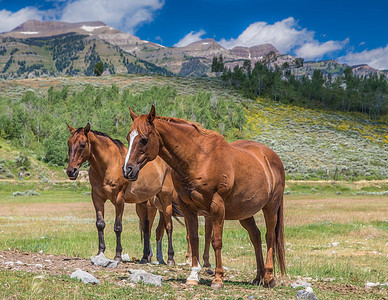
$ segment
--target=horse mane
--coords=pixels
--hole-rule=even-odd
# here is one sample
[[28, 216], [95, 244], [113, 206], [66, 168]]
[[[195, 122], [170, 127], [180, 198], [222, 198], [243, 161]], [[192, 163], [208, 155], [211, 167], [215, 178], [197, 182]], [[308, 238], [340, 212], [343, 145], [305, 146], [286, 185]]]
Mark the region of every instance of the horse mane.
[[220, 134], [212, 130], [206, 129], [197, 123], [189, 121], [183, 119], [170, 117], [156, 116], [156, 119], [164, 122], [177, 124], [190, 126], [192, 127], [198, 132], [202, 135], [207, 136], [218, 136], [223, 137]]
[[120, 149], [121, 149], [125, 146], [124, 145], [121, 141], [117, 139], [113, 139], [109, 136], [106, 134], [99, 131], [91, 130], [91, 132], [92, 132], [96, 135], [104, 137], [109, 139]]
[[[106, 134], [99, 131], [91, 130], [95, 135], [101, 136], [109, 139], [120, 149], [121, 149], [125, 146], [124, 145], [121, 141], [117, 139], [113, 139], [109, 136]], [[85, 128], [81, 127], [77, 129], [76, 130], [73, 134], [78, 133], [79, 133]]]

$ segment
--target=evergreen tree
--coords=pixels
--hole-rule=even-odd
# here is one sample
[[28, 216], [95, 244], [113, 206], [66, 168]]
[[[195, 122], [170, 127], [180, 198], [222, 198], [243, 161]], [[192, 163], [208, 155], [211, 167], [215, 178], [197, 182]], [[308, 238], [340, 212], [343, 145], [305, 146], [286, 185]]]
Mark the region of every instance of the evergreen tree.
[[101, 76], [104, 71], [104, 64], [100, 61], [96, 63], [94, 67], [94, 74], [97, 76]]

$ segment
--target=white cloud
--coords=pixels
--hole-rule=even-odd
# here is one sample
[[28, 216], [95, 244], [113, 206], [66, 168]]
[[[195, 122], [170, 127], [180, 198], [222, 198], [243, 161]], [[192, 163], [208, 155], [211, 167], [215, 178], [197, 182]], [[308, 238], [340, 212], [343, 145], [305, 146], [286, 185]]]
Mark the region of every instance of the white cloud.
[[172, 46], [177, 47], [183, 47], [188, 45], [194, 42], [201, 40], [203, 35], [207, 33], [203, 30], [201, 30], [197, 32], [192, 31], [185, 36], [175, 44]]
[[312, 59], [322, 58], [325, 54], [343, 49], [344, 45], [348, 43], [349, 39], [344, 40], [346, 41], [328, 41], [324, 43], [319, 43], [318, 41], [314, 40], [313, 42], [307, 43], [303, 45], [299, 48], [295, 50], [295, 54], [300, 57], [302, 57], [309, 60]]
[[297, 21], [292, 17], [290, 17], [273, 24], [269, 24], [265, 22], [257, 22], [250, 25], [235, 39], [232, 38], [228, 40], [222, 38], [219, 42], [223, 47], [230, 49], [236, 46], [244, 46], [249, 47], [261, 44], [269, 43], [276, 47], [281, 53], [290, 53], [294, 52], [299, 56], [309, 59], [320, 58], [328, 53], [342, 49], [348, 41], [348, 38], [344, 41], [328, 41], [324, 43], [320, 43], [318, 40], [314, 39], [315, 32], [298, 26]]
[[232, 48], [236, 46], [244, 46], [248, 47], [260, 44], [270, 43], [276, 47], [280, 52], [284, 53], [297, 46], [303, 45], [304, 43], [313, 41], [314, 32], [298, 28], [297, 23], [293, 17], [288, 18], [273, 24], [269, 24], [265, 22], [257, 22], [252, 24], [239, 35], [237, 39], [230, 38], [230, 40], [222, 39], [219, 43], [226, 48]]
[[0, 10], [0, 32], [8, 31], [30, 19], [45, 20], [58, 20], [68, 22], [97, 21], [102, 21], [111, 26], [130, 33], [134, 33], [137, 27], [144, 22], [149, 22], [153, 20], [153, 16], [156, 11], [162, 8], [164, 4], [164, 0], [97, 0], [77, 0], [71, 1], [51, 0], [59, 4], [55, 9], [43, 11], [33, 7], [25, 7], [16, 12], [7, 11], [6, 9]]
[[12, 12], [4, 9], [0, 11], [0, 32], [5, 32], [9, 31], [28, 20], [32, 19], [43, 20], [48, 16], [48, 12], [41, 11], [33, 7], [26, 7], [16, 12]]
[[352, 53], [348, 53], [348, 54], [339, 58], [337, 59], [350, 65], [367, 64], [372, 67], [378, 69], [388, 69], [388, 43], [386, 46], [370, 50], [365, 50], [361, 52]]
[[125, 31], [130, 33], [134, 33], [137, 27], [142, 23], [152, 21], [154, 12], [162, 8], [164, 4], [164, 0], [108, 0], [76, 0], [69, 3], [63, 7], [61, 21], [71, 22], [92, 21], [102, 21], [111, 26]]

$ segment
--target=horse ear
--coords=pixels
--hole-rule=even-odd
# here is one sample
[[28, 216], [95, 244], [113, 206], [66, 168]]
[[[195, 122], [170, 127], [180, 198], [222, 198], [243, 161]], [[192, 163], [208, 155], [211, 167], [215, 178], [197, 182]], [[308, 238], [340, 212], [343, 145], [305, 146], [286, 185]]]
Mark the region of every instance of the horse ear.
[[72, 133], [76, 130], [73, 128], [66, 122], [68, 128], [71, 134], [74, 134]]
[[88, 122], [84, 129], [84, 133], [87, 134], [90, 130], [90, 123]]
[[147, 119], [150, 124], [152, 124], [153, 120], [154, 122], [155, 116], [155, 108], [153, 104], [150, 111], [150, 112], [147, 117]]
[[132, 110], [130, 106], [129, 105], [130, 115], [133, 121], [138, 117]]

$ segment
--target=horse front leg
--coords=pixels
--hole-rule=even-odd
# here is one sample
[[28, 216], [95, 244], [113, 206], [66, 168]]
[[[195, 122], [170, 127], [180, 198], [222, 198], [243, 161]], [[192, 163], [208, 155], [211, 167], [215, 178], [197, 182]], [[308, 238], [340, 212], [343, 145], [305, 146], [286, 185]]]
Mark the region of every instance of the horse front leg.
[[151, 259], [153, 255], [152, 253], [150, 241], [150, 221], [148, 217], [148, 213], [147, 204], [145, 203], [137, 203], [136, 206], [136, 212], [139, 218], [141, 227], [144, 245], [143, 250], [143, 256], [140, 262], [141, 263], [147, 263], [151, 262]]
[[186, 230], [187, 249], [186, 256], [186, 264], [188, 265], [192, 264], [192, 254], [190, 242], [188, 226], [186, 219], [187, 218], [184, 218]]
[[212, 282], [211, 287], [215, 289], [219, 289], [223, 287], [223, 283], [222, 279], [224, 274], [224, 270], [222, 264], [221, 252], [222, 248], [222, 241], [223, 227], [225, 216], [225, 209], [224, 202], [222, 198], [219, 194], [215, 193], [213, 196], [212, 202], [210, 208], [211, 218], [212, 216], [213, 234], [212, 245], [215, 252], [216, 265], [215, 272], [215, 277]]
[[117, 200], [115, 204], [116, 216], [114, 227], [114, 231], [116, 235], [116, 254], [114, 258], [115, 261], [120, 261], [121, 263], [122, 257], [122, 246], [121, 242], [122, 224], [122, 220], [124, 208], [124, 201], [122, 200]]
[[199, 280], [198, 275], [201, 270], [201, 267], [199, 263], [199, 249], [198, 226], [198, 218], [196, 213], [192, 212], [186, 204], [179, 198], [179, 206], [184, 216], [190, 242], [191, 250], [191, 255], [192, 265], [191, 272], [190, 276], [186, 279], [186, 284], [191, 285], [199, 285]]
[[165, 220], [163, 215], [162, 214], [160, 210], [159, 212], [159, 222], [156, 231], [157, 250], [157, 259], [160, 265], [161, 264], [166, 265], [166, 264], [163, 258], [162, 243], [163, 236], [164, 234], [165, 224]]
[[104, 252], [106, 248], [104, 238], [104, 230], [105, 226], [104, 215], [104, 208], [105, 200], [99, 196], [98, 196], [96, 192], [92, 190], [92, 199], [96, 214], [96, 227], [98, 231], [99, 248], [98, 251], [97, 255]]

